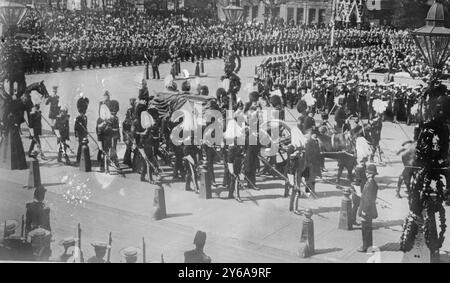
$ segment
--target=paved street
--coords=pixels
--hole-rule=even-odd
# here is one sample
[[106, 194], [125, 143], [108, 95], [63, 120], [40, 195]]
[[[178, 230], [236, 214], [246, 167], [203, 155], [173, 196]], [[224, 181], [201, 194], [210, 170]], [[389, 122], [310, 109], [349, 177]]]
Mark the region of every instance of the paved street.
[[[83, 250], [88, 257], [94, 253], [89, 243], [96, 240], [107, 241], [109, 231], [113, 234], [112, 262], [120, 262], [119, 250], [130, 245], [140, 246], [142, 237], [146, 240], [148, 261], [158, 261], [162, 253], [167, 262], [183, 262], [183, 251], [193, 248], [192, 241], [197, 230], [204, 230], [208, 235], [205, 252], [212, 257], [213, 262], [367, 262], [372, 255], [356, 253], [361, 243], [361, 230], [343, 231], [337, 229], [341, 202], [343, 194], [332, 184], [321, 181], [317, 186], [318, 200], [300, 200], [301, 209], [313, 209], [316, 254], [310, 259], [299, 259], [297, 255], [303, 217], [288, 213], [288, 200], [283, 198], [284, 182], [272, 180], [257, 184], [261, 191], [246, 190], [242, 194], [244, 203], [240, 204], [233, 200], [226, 200], [226, 192], [214, 192], [220, 196], [210, 200], [201, 200], [196, 194], [184, 191], [184, 183], [164, 183], [168, 217], [160, 221], [151, 221], [154, 186], [139, 181], [139, 175], [129, 173], [125, 178], [117, 175], [107, 176], [95, 169], [93, 173], [82, 173], [76, 168], [58, 164], [55, 159], [56, 139], [49, 136], [42, 144], [50, 161], [41, 162], [41, 175], [43, 184], [48, 190], [47, 199], [52, 211], [51, 218], [54, 237], [53, 258], [57, 258], [62, 251], [58, 244], [61, 239], [76, 234], [76, 224], [81, 223], [83, 230]], [[407, 199], [398, 200], [394, 196], [398, 176], [402, 170], [400, 157], [395, 154], [403, 142], [412, 136], [413, 127], [384, 123], [381, 145], [386, 166], [378, 168], [380, 173], [376, 180], [380, 187], [379, 196], [393, 205], [389, 208], [378, 205], [379, 217], [374, 223], [374, 244], [380, 249], [381, 262], [400, 262], [403, 254], [398, 251], [403, 220], [408, 213]], [[118, 100], [121, 106], [119, 118], [123, 120], [129, 97], [137, 95], [138, 82], [142, 79], [144, 67], [135, 67], [34, 75], [27, 78], [28, 83], [44, 80], [50, 92], [53, 85], [59, 85], [62, 104], [68, 106], [72, 121], [76, 116], [77, 91], [82, 91], [91, 101], [88, 113], [90, 130], [94, 129], [97, 116], [97, 106], [105, 89], [110, 90], [113, 98]], [[27, 179], [28, 171], [0, 171], [0, 220], [12, 218], [18, 220], [25, 211], [25, 203], [32, 200], [32, 192], [22, 188]], [[211, 95], [215, 94], [223, 67], [223, 61], [215, 60], [204, 63], [209, 76], [200, 81], [209, 86]], [[261, 61], [262, 57], [243, 58], [243, 67], [240, 74], [243, 84], [240, 95], [245, 102], [248, 96], [244, 86], [252, 82], [255, 64]], [[336, 175], [336, 162], [327, 161], [324, 179], [333, 183]], [[163, 90], [163, 81], [149, 81], [149, 88], [158, 91]], [[441, 260], [449, 260], [445, 252], [450, 250], [450, 241], [445, 241]], [[181, 68], [194, 72], [194, 64], [184, 63]], [[216, 177], [222, 178], [223, 168], [217, 163]], [[90, 142], [91, 154], [94, 159], [97, 153], [94, 143]], [[169, 64], [161, 65], [161, 74], [168, 74]], [[119, 145], [119, 155], [123, 156], [124, 146]], [[71, 138], [72, 149], [76, 149], [75, 138]], [[24, 137], [24, 148], [28, 148], [29, 140]], [[47, 116], [48, 108], [43, 106], [43, 113]], [[293, 118], [287, 114], [286, 118], [292, 122]], [[447, 220], [450, 215], [447, 210]], [[449, 231], [446, 238], [450, 238]]]

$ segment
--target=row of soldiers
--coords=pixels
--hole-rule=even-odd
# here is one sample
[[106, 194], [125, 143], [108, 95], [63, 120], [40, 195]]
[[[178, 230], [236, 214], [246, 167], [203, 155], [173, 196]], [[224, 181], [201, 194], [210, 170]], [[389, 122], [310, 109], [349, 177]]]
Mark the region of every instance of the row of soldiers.
[[[386, 83], [366, 77], [342, 77], [323, 74], [312, 75], [304, 72], [302, 67], [303, 59], [299, 56], [273, 57], [258, 68], [254, 84], [267, 99], [271, 93], [279, 92], [283, 98], [284, 105], [292, 109], [296, 105], [304, 98], [309, 98], [308, 102], [314, 109], [318, 113], [334, 114], [338, 98], [343, 97], [345, 105], [349, 114], [367, 119], [372, 116], [375, 111], [373, 107], [373, 101], [379, 99], [387, 103], [386, 118], [390, 117], [395, 121], [403, 121], [409, 124], [415, 121], [418, 114], [418, 109], [420, 94], [424, 89], [423, 85], [412, 86], [405, 84], [399, 84], [392, 82]], [[306, 56], [316, 56], [312, 53], [306, 53]]]

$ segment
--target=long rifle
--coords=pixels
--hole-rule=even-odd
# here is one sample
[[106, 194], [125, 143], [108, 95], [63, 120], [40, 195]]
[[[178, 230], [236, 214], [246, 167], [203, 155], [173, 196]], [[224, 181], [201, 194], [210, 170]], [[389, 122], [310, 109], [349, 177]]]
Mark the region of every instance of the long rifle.
[[112, 232], [110, 232], [109, 235], [108, 245], [107, 260], [106, 262], [109, 263], [111, 263], [110, 258], [111, 260], [111, 256], [112, 240]]
[[[268, 166], [278, 175], [284, 180], [288, 183], [290, 183], [288, 178], [283, 174], [275, 168], [266, 160], [262, 157], [258, 155], [258, 158], [267, 166]], [[318, 197], [308, 185], [302, 181], [300, 182], [307, 188], [308, 188], [312, 196], [317, 199]], [[296, 190], [300, 191], [300, 188], [297, 186], [299, 185], [291, 184], [292, 185], [293, 185]]]
[[119, 173], [121, 175], [125, 178], [126, 177], [120, 167], [117, 167], [111, 159], [109, 155], [102, 149], [98, 143], [92, 136], [89, 132], [84, 125], [78, 122], [78, 123], [91, 139], [95, 144], [97, 146], [97, 150], [101, 152], [107, 159], [107, 161], [111, 163], [111, 164]]
[[146, 263], [146, 246], [145, 239], [143, 236], [142, 241], [142, 247], [143, 259], [143, 263]]
[[81, 247], [82, 233], [82, 231], [80, 223], [78, 223], [78, 245], [80, 261], [82, 263], [84, 263], [84, 258]]

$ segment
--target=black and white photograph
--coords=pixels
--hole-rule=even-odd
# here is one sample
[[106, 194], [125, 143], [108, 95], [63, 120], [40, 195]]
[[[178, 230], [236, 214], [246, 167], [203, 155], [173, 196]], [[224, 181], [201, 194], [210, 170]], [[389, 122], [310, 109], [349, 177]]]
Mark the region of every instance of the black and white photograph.
[[[0, 0], [0, 263], [206, 263], [204, 270], [182, 268], [172, 272], [174, 277], [208, 280], [220, 277], [266, 279], [276, 276], [269, 263], [450, 263], [450, 234], [447, 221], [450, 217], [450, 0]], [[212, 270], [214, 264], [242, 264], [242, 268]]]

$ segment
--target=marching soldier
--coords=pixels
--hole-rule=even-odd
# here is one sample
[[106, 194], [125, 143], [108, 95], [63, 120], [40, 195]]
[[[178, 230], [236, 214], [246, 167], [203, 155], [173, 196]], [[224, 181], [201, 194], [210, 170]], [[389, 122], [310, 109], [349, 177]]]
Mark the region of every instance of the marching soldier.
[[57, 137], [58, 151], [58, 162], [62, 162], [62, 157], [64, 157], [66, 165], [70, 165], [70, 160], [66, 150], [71, 148], [67, 143], [70, 139], [70, 134], [69, 136], [70, 131], [69, 124], [70, 115], [68, 115], [68, 109], [64, 106], [60, 111], [59, 115], [57, 116], [55, 122], [54, 131]]
[[206, 241], [206, 233], [201, 231], [197, 231], [197, 232], [194, 239], [194, 245], [196, 246], [194, 250], [188, 251], [184, 253], [185, 263], [211, 263], [211, 257], [207, 256], [204, 252], [204, 248]]
[[227, 130], [224, 137], [229, 143], [226, 159], [228, 176], [226, 183], [228, 187], [228, 198], [230, 199], [234, 198], [241, 203], [240, 192], [241, 180], [243, 180], [241, 172], [244, 151], [242, 146], [237, 142], [244, 137], [243, 136], [242, 128], [237, 124], [235, 120], [231, 120], [227, 126]]
[[28, 238], [32, 248], [34, 260], [42, 262], [48, 261], [52, 253], [51, 249], [51, 245], [52, 235], [50, 231], [44, 228], [39, 227], [39, 228], [33, 230], [28, 234]]
[[49, 97], [47, 99], [45, 103], [45, 105], [50, 105], [49, 114], [49, 118], [53, 126], [55, 123], [56, 118], [60, 112], [59, 101], [59, 96], [57, 95], [58, 89], [57, 85], [56, 87], [55, 85], [53, 88], [53, 94]]
[[43, 186], [40, 186], [35, 189], [34, 194], [34, 201], [26, 204], [25, 227], [25, 235], [34, 230], [38, 228], [43, 228], [46, 230], [51, 231], [50, 222], [50, 209], [44, 202], [46, 190]]
[[120, 251], [120, 254], [125, 261], [125, 263], [136, 263], [138, 259], [138, 256], [142, 253], [141, 250], [135, 247], [127, 247], [129, 248], [125, 248]]
[[71, 254], [68, 253], [68, 252], [70, 248], [75, 248], [77, 241], [78, 240], [73, 237], [68, 237], [70, 238], [63, 239], [60, 243], [61, 246], [63, 246], [64, 250], [63, 254], [59, 257], [60, 262], [66, 262], [74, 256], [74, 252], [73, 249]]
[[75, 125], [74, 130], [75, 136], [78, 140], [78, 146], [77, 153], [76, 162], [79, 163], [81, 158], [81, 149], [83, 141], [88, 136], [87, 127], [87, 122], [88, 122], [86, 114], [89, 103], [89, 99], [83, 96], [82, 92], [79, 99], [77, 102], [77, 107], [79, 114], [76, 119], [75, 121]]
[[44, 160], [46, 159], [43, 152], [41, 145], [40, 138], [39, 136], [42, 135], [42, 128], [41, 115], [40, 108], [38, 104], [34, 105], [31, 112], [30, 111], [29, 119], [30, 135], [31, 143], [28, 152], [29, 157], [32, 157], [32, 155], [35, 145], [36, 145], [40, 154], [42, 159]]
[[362, 236], [363, 246], [357, 251], [365, 253], [369, 248], [373, 246], [372, 231], [372, 220], [377, 218], [378, 216], [376, 205], [377, 194], [378, 192], [378, 187], [376, 182], [374, 178], [378, 174], [376, 166], [370, 163], [367, 168], [368, 179], [366, 183], [362, 192], [360, 208], [359, 209], [358, 214], [362, 219], [361, 226], [362, 224]]
[[345, 125], [347, 119], [347, 115], [344, 108], [344, 100], [343, 98], [339, 98], [338, 105], [339, 105], [335, 113], [336, 128], [335, 129], [337, 133], [342, 133], [344, 125]]
[[126, 115], [124, 121], [122, 125], [123, 136], [123, 140], [126, 145], [126, 148], [123, 160], [125, 160], [122, 162], [130, 167], [134, 166], [133, 165], [132, 160], [131, 154], [132, 156], [133, 142], [133, 138], [134, 134], [132, 130], [132, 126], [135, 119], [136, 103], [136, 98], [131, 98], [130, 101], [130, 106], [127, 110]]

